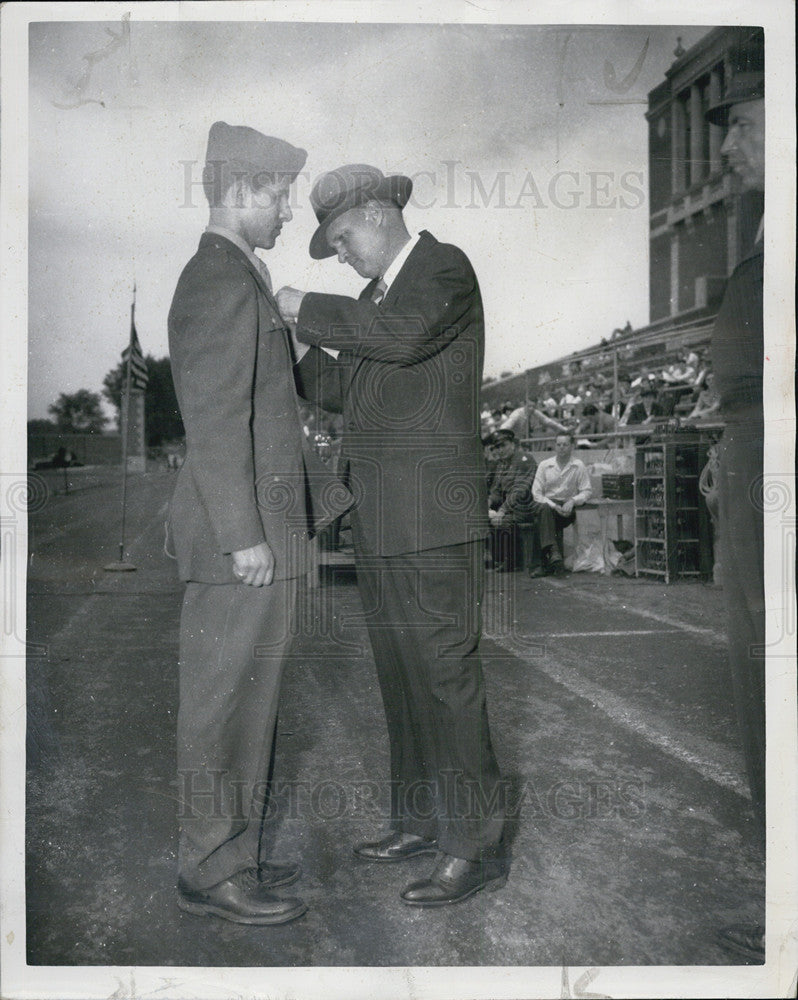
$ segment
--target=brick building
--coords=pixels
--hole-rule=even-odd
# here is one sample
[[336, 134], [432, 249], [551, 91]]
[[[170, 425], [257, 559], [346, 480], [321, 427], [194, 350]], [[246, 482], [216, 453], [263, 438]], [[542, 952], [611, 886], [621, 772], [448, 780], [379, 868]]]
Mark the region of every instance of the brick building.
[[484, 385], [481, 398], [489, 405], [547, 394], [554, 388], [568, 390], [600, 370], [607, 377], [617, 365], [628, 371], [672, 360], [681, 348], [707, 348], [727, 278], [752, 245], [764, 208], [762, 192], [738, 193], [733, 173], [720, 156], [724, 130], [705, 122], [704, 113], [713, 101], [724, 95], [736, 73], [764, 71], [764, 31], [757, 27], [715, 27], [687, 51], [678, 44], [664, 81], [649, 92], [646, 115], [649, 132], [649, 325], [633, 331], [596, 331], [596, 346]]
[[764, 38], [762, 29], [753, 27], [715, 28], [687, 51], [679, 51], [663, 82], [649, 93], [647, 117], [649, 128], [650, 282], [650, 323], [718, 305], [726, 279], [753, 242], [764, 205], [761, 193], [737, 194], [732, 173], [724, 164], [720, 152], [724, 137], [722, 128], [705, 122], [705, 110], [723, 96], [736, 73], [764, 69]]

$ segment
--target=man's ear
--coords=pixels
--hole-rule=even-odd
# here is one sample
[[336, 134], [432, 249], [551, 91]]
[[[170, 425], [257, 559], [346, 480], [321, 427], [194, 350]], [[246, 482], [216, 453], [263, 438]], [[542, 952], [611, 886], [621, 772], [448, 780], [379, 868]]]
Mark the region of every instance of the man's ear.
[[365, 204], [363, 209], [364, 213], [364, 218], [375, 226], [381, 226], [385, 215], [382, 205], [377, 200], [370, 200]]
[[226, 207], [234, 209], [240, 209], [250, 207], [251, 205], [252, 194], [250, 185], [242, 175], [234, 175], [223, 197], [223, 203]]

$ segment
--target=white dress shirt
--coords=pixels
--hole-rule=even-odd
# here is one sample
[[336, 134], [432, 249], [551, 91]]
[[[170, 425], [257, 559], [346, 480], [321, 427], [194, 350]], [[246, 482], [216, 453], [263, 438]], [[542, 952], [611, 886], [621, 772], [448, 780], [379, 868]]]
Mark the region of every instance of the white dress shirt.
[[386, 290], [386, 294], [402, 267], [419, 240], [420, 234], [418, 232], [410, 238], [388, 267], [382, 277]]

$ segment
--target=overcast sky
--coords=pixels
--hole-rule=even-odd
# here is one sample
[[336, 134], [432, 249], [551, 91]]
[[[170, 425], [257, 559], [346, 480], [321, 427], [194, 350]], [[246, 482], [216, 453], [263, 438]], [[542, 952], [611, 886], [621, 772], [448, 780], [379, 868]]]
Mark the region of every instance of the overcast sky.
[[427, 228], [443, 241], [457, 243], [472, 260], [482, 287], [487, 322], [486, 374], [517, 371], [588, 346], [630, 320], [635, 327], [648, 323], [646, 93], [663, 79], [679, 35], [687, 48], [710, 29], [698, 27], [565, 27], [389, 24], [235, 23], [134, 23], [126, 30], [120, 22], [33, 24], [30, 30], [29, 416], [43, 416], [60, 391], [97, 390], [127, 342], [132, 284], [138, 282], [137, 326], [143, 350], [158, 357], [167, 354], [166, 317], [176, 281], [208, 219], [200, 181], [208, 128], [215, 119], [252, 126], [308, 149], [306, 175], [297, 182], [294, 217], [266, 258], [277, 286], [284, 284], [356, 295], [363, 280], [333, 259], [312, 263], [306, 250], [316, 222], [307, 195], [318, 173], [347, 162], [369, 162], [386, 171], [416, 175], [416, 193], [405, 215], [411, 230]]

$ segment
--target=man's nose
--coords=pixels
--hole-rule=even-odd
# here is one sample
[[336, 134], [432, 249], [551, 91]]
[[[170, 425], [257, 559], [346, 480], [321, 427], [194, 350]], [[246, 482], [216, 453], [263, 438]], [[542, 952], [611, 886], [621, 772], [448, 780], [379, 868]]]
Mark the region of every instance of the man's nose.
[[293, 216], [290, 206], [287, 200], [283, 201], [280, 214], [283, 221], [287, 222], [292, 220]]
[[347, 261], [346, 254], [344, 249], [338, 249], [337, 254], [339, 263], [346, 263]]
[[729, 130], [721, 147], [720, 151], [721, 155], [728, 155], [731, 150], [735, 148], [737, 135], [736, 134], [737, 131], [736, 126], [732, 126]]

